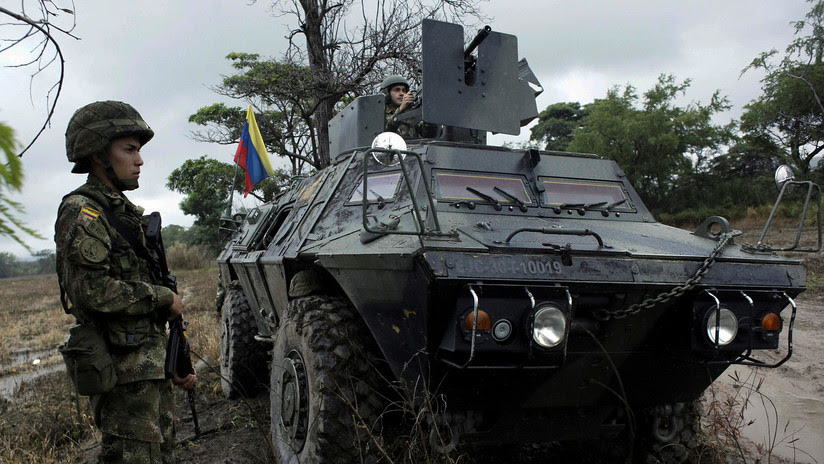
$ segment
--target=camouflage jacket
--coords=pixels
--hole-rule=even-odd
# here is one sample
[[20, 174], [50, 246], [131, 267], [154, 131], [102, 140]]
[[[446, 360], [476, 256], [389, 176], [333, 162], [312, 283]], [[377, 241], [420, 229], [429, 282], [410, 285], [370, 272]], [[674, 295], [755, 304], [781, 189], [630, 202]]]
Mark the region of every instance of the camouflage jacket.
[[395, 132], [406, 139], [413, 139], [421, 137], [417, 126], [410, 122], [415, 120], [400, 120], [396, 119], [399, 114], [398, 111], [399, 107], [391, 103], [387, 103], [385, 107], [385, 131]]
[[119, 384], [143, 380], [164, 378], [164, 369], [166, 336], [164, 312], [173, 302], [174, 295], [169, 288], [153, 284], [146, 259], [140, 257], [108, 221], [104, 213], [104, 206], [108, 207], [124, 224], [132, 230], [139, 241], [145, 244], [143, 210], [115, 191], [94, 175], [90, 174], [86, 183], [78, 189], [94, 199], [77, 194], [67, 196], [60, 205], [55, 225], [56, 261], [59, 282], [71, 305], [69, 311], [80, 323], [93, 324], [103, 332], [109, 344]]

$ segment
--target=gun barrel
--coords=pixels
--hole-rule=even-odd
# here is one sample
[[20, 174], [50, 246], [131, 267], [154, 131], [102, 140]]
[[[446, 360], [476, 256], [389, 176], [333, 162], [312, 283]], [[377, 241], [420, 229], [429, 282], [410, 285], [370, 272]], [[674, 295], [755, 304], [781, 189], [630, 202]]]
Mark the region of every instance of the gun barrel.
[[469, 44], [464, 53], [464, 58], [468, 59], [473, 51], [477, 48], [479, 44], [485, 40], [492, 30], [490, 26], [486, 25], [484, 28], [480, 29], [478, 33]]

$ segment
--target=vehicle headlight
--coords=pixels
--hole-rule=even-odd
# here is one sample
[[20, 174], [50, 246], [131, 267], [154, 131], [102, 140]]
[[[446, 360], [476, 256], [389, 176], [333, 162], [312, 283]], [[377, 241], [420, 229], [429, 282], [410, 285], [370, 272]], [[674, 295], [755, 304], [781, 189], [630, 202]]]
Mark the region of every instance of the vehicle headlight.
[[738, 329], [738, 320], [734, 313], [730, 310], [722, 307], [718, 310], [712, 309], [709, 313], [706, 324], [706, 332], [710, 342], [722, 346], [728, 345], [735, 339]]
[[533, 326], [533, 340], [542, 347], [550, 348], [559, 345], [564, 339], [566, 332], [567, 320], [563, 312], [555, 306], [551, 305], [547, 305], [539, 308], [535, 314]]

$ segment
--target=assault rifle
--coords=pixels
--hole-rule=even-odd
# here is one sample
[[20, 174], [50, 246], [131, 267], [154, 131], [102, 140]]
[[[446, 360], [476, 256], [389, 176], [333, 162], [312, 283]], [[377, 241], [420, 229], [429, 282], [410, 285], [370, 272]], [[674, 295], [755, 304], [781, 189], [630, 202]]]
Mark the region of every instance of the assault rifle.
[[[166, 357], [164, 369], [167, 378], [177, 377], [182, 378], [194, 373], [186, 330], [188, 323], [183, 321], [182, 316], [178, 317], [168, 322], [170, 332], [166, 352]], [[169, 273], [161, 232], [161, 217], [159, 212], [153, 212], [148, 217], [148, 223], [145, 234], [148, 249], [156, 254], [157, 260], [150, 260], [151, 274], [155, 281], [177, 293], [176, 277]], [[194, 387], [186, 392], [192, 415], [196, 439], [201, 435], [194, 397]]]

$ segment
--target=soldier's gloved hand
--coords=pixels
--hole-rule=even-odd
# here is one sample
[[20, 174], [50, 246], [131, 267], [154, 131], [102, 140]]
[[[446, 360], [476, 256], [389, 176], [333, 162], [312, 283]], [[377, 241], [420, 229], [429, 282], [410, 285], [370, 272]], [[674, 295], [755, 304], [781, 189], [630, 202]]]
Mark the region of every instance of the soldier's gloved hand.
[[183, 311], [184, 307], [182, 300], [178, 294], [174, 293], [174, 299], [172, 304], [168, 308], [169, 315], [167, 320], [171, 321], [181, 315]]
[[196, 371], [192, 374], [190, 374], [184, 378], [180, 378], [176, 374], [172, 379], [173, 384], [187, 391], [193, 389], [197, 381], [197, 375]]

